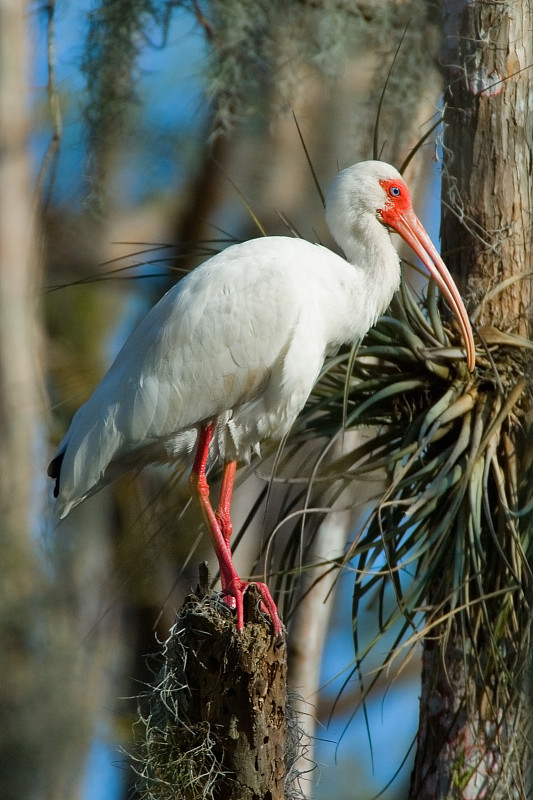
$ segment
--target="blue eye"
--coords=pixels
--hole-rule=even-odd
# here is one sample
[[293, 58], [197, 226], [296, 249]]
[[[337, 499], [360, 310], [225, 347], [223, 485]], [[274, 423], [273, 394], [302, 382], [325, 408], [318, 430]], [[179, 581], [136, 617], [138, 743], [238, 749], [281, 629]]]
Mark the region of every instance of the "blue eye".
[[391, 186], [389, 190], [390, 195], [394, 197], [400, 197], [401, 195], [401, 191], [399, 187], [397, 186]]

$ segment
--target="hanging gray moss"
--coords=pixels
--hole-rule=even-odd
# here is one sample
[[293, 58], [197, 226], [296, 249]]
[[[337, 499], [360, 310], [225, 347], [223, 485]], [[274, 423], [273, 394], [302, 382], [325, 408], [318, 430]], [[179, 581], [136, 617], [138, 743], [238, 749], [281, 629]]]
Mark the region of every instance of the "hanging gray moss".
[[318, 74], [333, 82], [348, 60], [379, 54], [375, 83], [378, 98], [399, 39], [405, 36], [394, 73], [390, 76], [387, 106], [393, 126], [409, 119], [427, 77], [427, 69], [435, 59], [436, 29], [431, 17], [432, 5], [425, 0], [382, 0], [351, 2], [304, 0], [215, 0], [193, 3], [177, 0], [171, 5], [164, 0], [103, 0], [91, 11], [82, 64], [87, 83], [88, 96], [85, 118], [90, 150], [97, 150], [125, 134], [129, 111], [136, 100], [137, 60], [142, 49], [156, 41], [165, 46], [167, 30], [173, 9], [182, 8], [190, 12], [208, 45], [205, 92], [213, 110], [212, 124], [215, 131], [226, 131], [243, 119], [268, 114], [271, 94], [274, 89], [287, 109], [291, 109], [294, 96], [308, 77]]

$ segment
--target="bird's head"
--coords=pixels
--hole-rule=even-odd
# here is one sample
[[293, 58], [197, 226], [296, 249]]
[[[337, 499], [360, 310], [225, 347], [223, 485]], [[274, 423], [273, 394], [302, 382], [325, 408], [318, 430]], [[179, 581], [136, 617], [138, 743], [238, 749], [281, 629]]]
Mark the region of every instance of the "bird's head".
[[420, 258], [447, 299], [459, 323], [465, 343], [468, 367], [472, 371], [475, 366], [475, 349], [470, 321], [460, 294], [445, 264], [413, 210], [409, 191], [400, 173], [391, 165], [378, 161], [367, 161], [351, 166], [339, 173], [328, 192], [326, 200], [326, 220], [335, 239], [344, 250], [357, 243], [371, 253], [373, 246], [372, 238], [379, 238], [383, 227], [398, 233]]

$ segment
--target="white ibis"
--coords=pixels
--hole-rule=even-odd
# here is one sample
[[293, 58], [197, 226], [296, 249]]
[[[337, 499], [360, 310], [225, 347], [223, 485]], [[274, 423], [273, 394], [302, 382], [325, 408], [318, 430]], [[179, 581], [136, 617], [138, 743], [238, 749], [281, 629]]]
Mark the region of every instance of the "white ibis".
[[[243, 629], [243, 596], [249, 584], [240, 578], [232, 562], [230, 505], [237, 461], [246, 461], [264, 438], [280, 439], [288, 432], [306, 402], [326, 358], [342, 345], [359, 341], [387, 307], [400, 281], [400, 262], [388, 231], [397, 231], [421, 259], [449, 301], [463, 334], [469, 370], [475, 367], [474, 343], [467, 313], [452, 278], [412, 208], [409, 192], [398, 171], [384, 162], [368, 161], [346, 168], [336, 178], [327, 196], [326, 218], [333, 237], [345, 253], [346, 259], [319, 245], [288, 237], [265, 237], [229, 247], [197, 267], [158, 302], [135, 329], [89, 400], [78, 410], [47, 472], [56, 481], [54, 492], [62, 517], [112, 479], [132, 468], [155, 462], [171, 462], [196, 448], [189, 484], [192, 494], [199, 502], [220, 567], [222, 593], [228, 605], [236, 608], [238, 629]], [[220, 495], [216, 512], [210, 502], [205, 465], [215, 456], [224, 463]], [[255, 583], [278, 636], [282, 629], [276, 606], [266, 585]]]

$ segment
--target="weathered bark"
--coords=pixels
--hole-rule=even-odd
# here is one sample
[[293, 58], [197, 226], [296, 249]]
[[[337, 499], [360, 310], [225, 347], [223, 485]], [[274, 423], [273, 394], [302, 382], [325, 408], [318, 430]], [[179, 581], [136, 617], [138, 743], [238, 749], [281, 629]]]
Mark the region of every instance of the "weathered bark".
[[[480, 710], [476, 705], [475, 657], [472, 648], [469, 657], [465, 652], [465, 639], [458, 623], [454, 619], [443, 654], [439, 635], [429, 637], [424, 641], [422, 661], [422, 678], [419, 725], [417, 736], [418, 747], [411, 783], [410, 800], [443, 800], [491, 797], [501, 768], [500, 725], [491, 726], [488, 720], [482, 720]], [[500, 797], [513, 796], [505, 793]], [[446, 629], [443, 624], [441, 634]]]
[[[532, 85], [531, 68], [533, 61], [533, 13], [530, 2], [472, 3], [465, 0], [444, 0], [444, 36], [443, 63], [446, 68], [442, 240], [448, 266], [463, 288], [473, 289], [476, 302], [483, 301], [477, 324], [488, 324], [526, 336], [530, 334], [533, 282], [528, 272], [532, 267], [531, 246], [533, 197], [532, 167], [533, 118], [530, 103]], [[515, 277], [498, 295], [488, 296], [488, 292], [503, 281]]]
[[[527, 337], [531, 335], [531, 313], [533, 293], [531, 243], [532, 219], [532, 118], [530, 113], [533, 10], [530, 3], [490, 3], [444, 0], [445, 129], [444, 144], [442, 245], [448, 265], [464, 291], [471, 290], [470, 306], [483, 336], [490, 326]], [[517, 591], [509, 591], [505, 601], [512, 604], [512, 617], [524, 635], [509, 648], [507, 635], [494, 623], [499, 604], [486, 602], [487, 616], [475, 631], [468, 623], [468, 608], [434, 628], [424, 643], [418, 748], [411, 784], [411, 800], [447, 800], [451, 798], [505, 798], [526, 796], [529, 710], [520, 688], [525, 672], [526, 654], [516, 657], [528, 638], [527, 577]], [[527, 445], [528, 411], [527, 392], [522, 392], [519, 408], [509, 410], [523, 420], [521, 427], [510, 424], [495, 448], [511, 453], [518, 477], [531, 470], [531, 452]], [[499, 390], [480, 384], [480, 392], [486, 392], [486, 408], [522, 382], [528, 351], [516, 349], [503, 353], [501, 365], [508, 371]], [[510, 579], [503, 570], [505, 540], [496, 543], [485, 522], [480, 535], [490, 549], [486, 559], [494, 578], [492, 589], [496, 595]], [[492, 510], [495, 530], [498, 518], [507, 513], [493, 483], [488, 504]], [[450, 612], [449, 598], [442, 597], [436, 584], [434, 595], [428, 598], [428, 607]], [[528, 539], [526, 515], [523, 522], [517, 517], [516, 528]], [[497, 560], [501, 559], [503, 579], [498, 580]]]
[[286, 649], [284, 643], [273, 640], [271, 628], [258, 610], [259, 596], [251, 589], [245, 596], [245, 627], [242, 633], [237, 632], [233, 615], [209, 589], [204, 572], [203, 585], [185, 601], [164, 649], [164, 663], [151, 690], [144, 697], [149, 709], [144, 719], [146, 730], [138, 762], [140, 796], [153, 800], [178, 796], [184, 800], [211, 798], [217, 800], [281, 800], [298, 797], [291, 770], [296, 754], [293, 749], [294, 737], [289, 735], [286, 711]]

